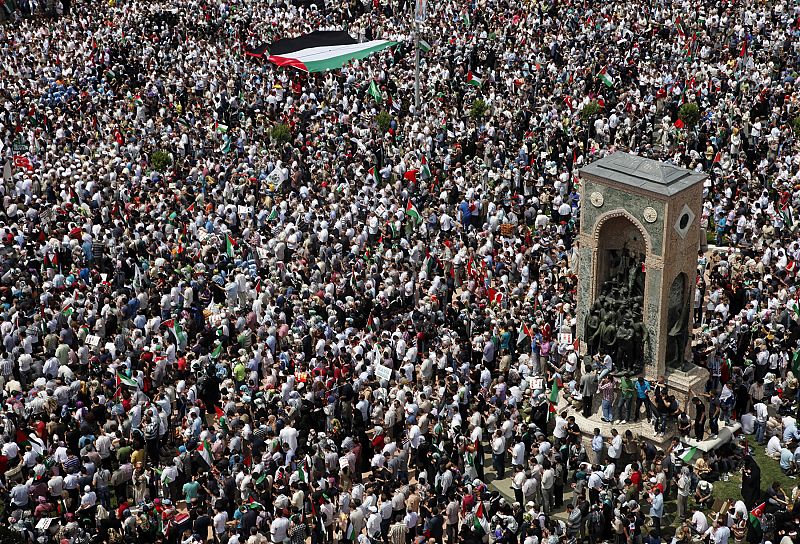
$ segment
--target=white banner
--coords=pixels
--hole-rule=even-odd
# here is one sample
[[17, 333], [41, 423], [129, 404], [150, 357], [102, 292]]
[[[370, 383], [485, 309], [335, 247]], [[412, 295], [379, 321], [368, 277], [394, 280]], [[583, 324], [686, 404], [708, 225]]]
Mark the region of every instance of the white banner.
[[392, 374], [392, 369], [378, 363], [375, 367], [375, 373], [376, 377], [382, 380], [390, 381]]

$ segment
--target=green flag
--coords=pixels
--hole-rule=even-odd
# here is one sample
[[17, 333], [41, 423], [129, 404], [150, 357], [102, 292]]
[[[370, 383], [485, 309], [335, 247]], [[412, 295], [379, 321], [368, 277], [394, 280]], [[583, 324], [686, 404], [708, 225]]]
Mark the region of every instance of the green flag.
[[682, 455], [681, 456], [682, 461], [685, 463], [690, 463], [694, 457], [697, 451], [697, 447], [692, 447]]
[[137, 389], [139, 385], [136, 380], [132, 378], [127, 376], [119, 371], [117, 371], [116, 376], [117, 376], [118, 384], [123, 384], [132, 387], [137, 387]]
[[421, 179], [429, 179], [431, 176], [431, 172], [428, 165], [427, 158], [423, 155], [419, 172]]
[[481, 87], [483, 82], [482, 79], [476, 76], [470, 71], [467, 75], [466, 82], [469, 85], [476, 87]]
[[213, 360], [217, 358], [221, 355], [222, 351], [222, 344], [218, 343], [215, 349], [211, 352], [210, 356]]
[[380, 90], [376, 84], [375, 81], [371, 81], [367, 91], [368, 94], [373, 97], [375, 101], [379, 104], [381, 103], [383, 99], [382, 94]]
[[552, 385], [550, 394], [548, 399], [549, 403], [549, 408], [547, 418], [548, 423], [551, 414], [556, 412], [556, 406], [558, 405], [560, 388], [559, 386], [558, 379], [554, 379]]
[[424, 40], [421, 39], [418, 41], [418, 45], [421, 52], [426, 53], [431, 50], [432, 47], [430, 43]]

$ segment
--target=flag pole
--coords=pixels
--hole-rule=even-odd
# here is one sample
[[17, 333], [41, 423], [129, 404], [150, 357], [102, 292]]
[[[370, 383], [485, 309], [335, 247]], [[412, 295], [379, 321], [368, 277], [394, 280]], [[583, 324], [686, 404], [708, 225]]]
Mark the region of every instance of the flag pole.
[[418, 0], [414, 4], [415, 8], [414, 19], [414, 35], [415, 57], [414, 95], [415, 110], [414, 113], [415, 117], [419, 117], [420, 101], [420, 84], [419, 80], [420, 76], [420, 54], [418, 33], [418, 29], [420, 13], [420, 1]]

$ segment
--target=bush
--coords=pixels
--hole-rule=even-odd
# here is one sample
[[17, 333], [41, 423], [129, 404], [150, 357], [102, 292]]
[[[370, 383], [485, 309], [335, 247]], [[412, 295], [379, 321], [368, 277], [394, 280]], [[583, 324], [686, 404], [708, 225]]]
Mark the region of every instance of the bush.
[[800, 116], [793, 118], [792, 125], [792, 127], [794, 132], [796, 136], [800, 137]]
[[473, 101], [470, 111], [470, 115], [473, 120], [479, 120], [483, 118], [487, 113], [489, 109], [488, 104], [482, 99], [478, 98]]
[[601, 109], [597, 101], [591, 101], [582, 108], [580, 112], [580, 118], [584, 121], [588, 121], [598, 114]]
[[0, 526], [0, 544], [24, 544], [24, 540], [21, 533], [8, 528]]
[[279, 145], [283, 145], [291, 139], [291, 134], [290, 130], [288, 126], [284, 124], [277, 124], [272, 127], [270, 135], [272, 142]]
[[150, 164], [152, 168], [156, 171], [160, 173], [165, 173], [166, 171], [172, 163], [172, 160], [170, 156], [166, 151], [162, 150], [155, 150], [151, 155], [150, 160]]
[[691, 129], [696, 126], [700, 119], [700, 112], [696, 103], [686, 103], [682, 104], [677, 115], [687, 129]]
[[392, 119], [390, 114], [385, 111], [380, 111], [376, 116], [375, 120], [382, 134], [385, 134], [389, 130], [391, 123]]

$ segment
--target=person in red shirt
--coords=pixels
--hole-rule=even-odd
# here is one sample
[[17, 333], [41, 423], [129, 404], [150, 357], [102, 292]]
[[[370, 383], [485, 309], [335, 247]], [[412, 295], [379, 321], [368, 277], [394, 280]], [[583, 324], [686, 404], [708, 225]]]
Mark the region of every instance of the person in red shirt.
[[638, 464], [636, 464], [634, 469], [631, 473], [630, 478], [631, 482], [637, 489], [639, 493], [641, 493], [642, 487], [642, 474], [639, 468]]

